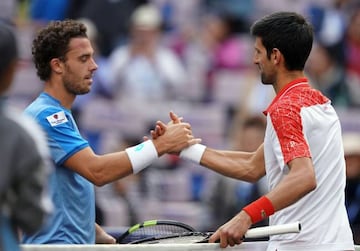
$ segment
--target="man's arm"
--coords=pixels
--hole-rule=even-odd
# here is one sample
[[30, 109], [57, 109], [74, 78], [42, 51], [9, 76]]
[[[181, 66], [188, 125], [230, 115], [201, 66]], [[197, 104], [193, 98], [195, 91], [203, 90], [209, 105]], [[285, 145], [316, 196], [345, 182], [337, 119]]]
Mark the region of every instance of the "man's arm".
[[304, 196], [316, 188], [316, 181], [314, 169], [311, 159], [303, 157], [305, 158], [296, 158], [288, 163], [290, 170], [287, 176], [272, 190], [266, 195], [246, 207], [228, 222], [222, 226], [214, 233], [210, 239], [210, 243], [220, 239], [220, 246], [223, 248], [229, 245], [233, 246], [242, 242], [242, 238], [251, 225], [256, 223], [257, 220], [261, 220], [271, 215], [266, 215], [270, 210], [270, 214], [282, 209], [296, 202]]
[[229, 177], [245, 181], [251, 182], [255, 182], [265, 175], [264, 152], [263, 144], [254, 152], [230, 151], [218, 150], [212, 149], [207, 147], [204, 152], [200, 160], [200, 164], [216, 172]]
[[169, 153], [178, 152], [187, 147], [200, 142], [202, 140], [195, 138], [192, 134], [189, 123], [181, 123], [177, 124], [169, 125], [165, 133], [154, 140], [144, 142], [132, 148], [127, 148], [126, 151], [122, 151], [103, 155], [96, 155], [90, 147], [85, 148], [76, 153], [66, 160], [64, 164], [67, 167], [78, 173], [96, 185], [100, 186], [139, 171], [144, 168], [160, 156], [167, 152]]
[[280, 210], [296, 202], [304, 196], [315, 189], [317, 185], [316, 180], [315, 173], [313, 165], [311, 158], [305, 157], [301, 158], [297, 158], [289, 162], [288, 164], [290, 171], [288, 175], [271, 191], [266, 196], [271, 200], [275, 210], [276, 211]]
[[95, 222], [96, 238], [96, 244], [114, 244], [116, 243], [116, 239], [112, 236], [110, 235], [96, 223]]
[[[179, 152], [174, 152], [184, 158], [188, 159], [208, 168], [223, 175], [245, 181], [254, 182], [258, 180], [265, 175], [264, 150], [263, 144], [254, 152], [228, 151], [212, 149], [199, 144], [195, 144]], [[170, 118], [171, 120], [167, 125], [160, 121], [158, 121], [155, 128], [151, 132], [152, 139], [156, 139], [165, 133], [169, 125], [181, 123], [183, 119], [182, 117], [178, 117], [174, 112], [170, 112]]]

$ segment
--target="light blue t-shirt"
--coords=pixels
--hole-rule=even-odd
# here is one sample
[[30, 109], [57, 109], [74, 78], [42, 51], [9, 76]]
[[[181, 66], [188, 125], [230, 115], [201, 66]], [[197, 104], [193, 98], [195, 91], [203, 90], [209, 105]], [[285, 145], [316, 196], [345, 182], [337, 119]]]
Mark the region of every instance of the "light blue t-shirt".
[[55, 210], [42, 229], [34, 235], [30, 236], [24, 236], [23, 243], [30, 244], [95, 244], [95, 196], [93, 184], [75, 172], [63, 165], [64, 162], [75, 153], [89, 146], [88, 142], [81, 136], [72, 115], [70, 111], [62, 106], [58, 100], [45, 93], [41, 93], [38, 98], [25, 109], [25, 113], [34, 118], [41, 126], [47, 134], [48, 142], [52, 158], [56, 166], [55, 171], [50, 178], [50, 192], [54, 205]]

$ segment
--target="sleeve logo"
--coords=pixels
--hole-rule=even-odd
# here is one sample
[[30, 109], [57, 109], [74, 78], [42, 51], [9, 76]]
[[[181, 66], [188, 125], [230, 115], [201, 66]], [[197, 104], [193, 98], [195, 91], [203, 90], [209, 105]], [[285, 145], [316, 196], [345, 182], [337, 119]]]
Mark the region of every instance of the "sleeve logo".
[[46, 118], [50, 124], [52, 126], [56, 126], [60, 124], [62, 124], [68, 122], [68, 120], [66, 116], [65, 115], [64, 111], [60, 111], [60, 112], [55, 113], [47, 117]]

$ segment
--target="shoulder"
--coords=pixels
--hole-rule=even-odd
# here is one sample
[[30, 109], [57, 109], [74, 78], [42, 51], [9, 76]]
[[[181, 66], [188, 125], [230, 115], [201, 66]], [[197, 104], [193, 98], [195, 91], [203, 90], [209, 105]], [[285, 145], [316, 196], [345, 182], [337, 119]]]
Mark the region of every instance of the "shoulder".
[[45, 97], [39, 97], [24, 110], [25, 117], [26, 116], [28, 116], [35, 120], [37, 123], [41, 125], [41, 127], [45, 128], [50, 125], [51, 125], [51, 121], [56, 122], [58, 119], [65, 118], [67, 111], [57, 103], [52, 100]]
[[53, 113], [60, 112], [58, 111], [65, 110], [61, 107], [60, 103], [48, 95], [44, 94], [40, 94], [30, 105], [28, 105], [24, 111], [24, 113], [31, 117], [35, 118], [35, 119], [40, 116], [47, 116]]
[[295, 115], [300, 113], [303, 108], [307, 108], [318, 105], [321, 105], [329, 102], [329, 99], [320, 92], [320, 91], [310, 87], [305, 88], [296, 88], [282, 96], [274, 103], [269, 111], [271, 116], [282, 116], [291, 117]]

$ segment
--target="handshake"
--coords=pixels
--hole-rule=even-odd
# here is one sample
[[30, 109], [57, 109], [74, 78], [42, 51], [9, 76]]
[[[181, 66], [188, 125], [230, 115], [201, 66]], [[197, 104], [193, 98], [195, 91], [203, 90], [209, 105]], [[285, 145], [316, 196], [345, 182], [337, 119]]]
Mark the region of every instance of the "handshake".
[[159, 157], [166, 153], [171, 154], [178, 154], [182, 157], [200, 163], [202, 155], [206, 147], [200, 144], [202, 139], [198, 138], [195, 138], [192, 132], [190, 124], [182, 121], [182, 117], [178, 117], [174, 112], [170, 112], [170, 121], [166, 124], [161, 121], [157, 121], [154, 129], [150, 131], [151, 139], [145, 135], [144, 142], [138, 145], [126, 149], [133, 168], [133, 172], [136, 173], [140, 171], [149, 165]]

